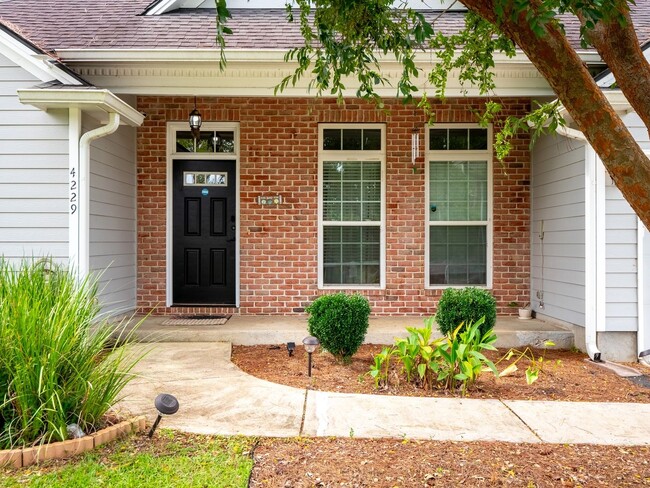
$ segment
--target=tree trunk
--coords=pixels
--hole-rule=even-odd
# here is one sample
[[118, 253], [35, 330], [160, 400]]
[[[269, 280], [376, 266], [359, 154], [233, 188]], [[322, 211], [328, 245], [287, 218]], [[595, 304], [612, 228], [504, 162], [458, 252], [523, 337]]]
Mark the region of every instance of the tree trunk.
[[618, 86], [623, 92], [634, 109], [646, 126], [650, 128], [650, 65], [646, 59], [640, 47], [629, 12], [627, 2], [622, 0], [618, 12], [628, 21], [624, 26], [615, 18], [604, 19], [597, 23], [594, 29], [588, 32], [589, 40], [595, 47], [614, 75]]
[[[538, 37], [532, 30], [524, 12], [512, 16], [507, 10], [501, 23], [497, 22], [493, 0], [460, 0], [470, 9], [489, 21], [499, 25], [500, 29], [519, 46], [549, 83], [562, 103], [601, 159], [616, 185], [650, 231], [650, 162], [620, 118], [615, 112], [577, 54], [558, 27], [550, 23], [544, 25], [545, 33]], [[532, 0], [529, 8], [535, 9], [538, 0]]]

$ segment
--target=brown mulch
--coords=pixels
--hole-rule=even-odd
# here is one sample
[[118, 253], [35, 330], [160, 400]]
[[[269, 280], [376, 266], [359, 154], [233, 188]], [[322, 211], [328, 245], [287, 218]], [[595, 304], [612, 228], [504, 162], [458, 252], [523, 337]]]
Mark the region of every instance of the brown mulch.
[[[444, 442], [401, 439], [300, 438], [296, 439], [262, 439], [254, 453], [255, 464], [249, 486], [294, 488], [315, 487], [373, 487], [381, 488], [481, 486], [545, 487], [634, 486], [650, 486], [650, 446], [627, 447], [590, 445], [519, 444], [500, 442]], [[534, 351], [535, 357], [545, 355], [544, 367], [538, 381], [529, 386], [525, 381], [526, 359], [518, 363], [519, 370], [512, 376], [495, 379], [491, 373], [484, 373], [468, 396], [475, 398], [628, 402], [650, 402], [650, 390], [586, 361], [587, 357], [578, 351]], [[424, 391], [397, 379], [398, 370], [393, 370], [390, 388], [377, 390], [372, 379], [366, 374], [374, 356], [383, 346], [363, 345], [349, 365], [342, 365], [326, 352], [313, 355], [313, 376], [309, 379], [306, 372], [306, 355], [300, 346], [291, 358], [283, 346], [233, 346], [233, 362], [246, 372], [267, 380], [296, 387], [331, 391], [391, 395], [415, 395], [446, 396], [452, 393], [440, 390]], [[636, 365], [645, 374], [642, 380], [650, 384], [646, 368]], [[489, 356], [495, 361], [507, 352], [500, 351]], [[507, 363], [498, 365], [502, 371]]]
[[520, 444], [496, 442], [463, 443], [385, 439], [373, 440], [318, 438], [296, 439], [263, 439], [254, 452], [255, 464], [249, 486], [297, 488], [312, 487], [366, 487], [381, 488], [481, 486], [543, 487], [650, 486], [650, 447], [629, 447], [578, 445]]
[[[525, 374], [529, 361], [523, 357], [517, 364], [518, 370], [515, 374], [497, 379], [490, 373], [483, 373], [473, 389], [468, 392], [468, 397], [481, 399], [631, 402], [650, 403], [650, 389], [636, 384], [594, 364], [583, 353], [563, 350], [533, 350], [535, 357], [544, 356], [544, 365], [537, 381], [531, 385], [526, 385]], [[340, 364], [330, 353], [318, 352], [313, 354], [312, 378], [307, 377], [307, 356], [302, 347], [298, 347], [290, 358], [285, 346], [233, 346], [232, 361], [245, 372], [266, 380], [295, 387], [337, 392], [413, 396], [451, 396], [459, 393], [440, 390], [425, 391], [400, 378], [398, 366], [392, 369], [388, 388], [376, 388], [373, 379], [367, 375], [375, 354], [381, 351], [382, 345], [363, 345], [353, 357], [350, 365]], [[636, 369], [644, 373], [643, 381], [650, 385], [649, 369], [637, 364]], [[506, 350], [485, 354], [494, 361], [503, 356]], [[504, 361], [497, 366], [501, 372], [509, 364]]]

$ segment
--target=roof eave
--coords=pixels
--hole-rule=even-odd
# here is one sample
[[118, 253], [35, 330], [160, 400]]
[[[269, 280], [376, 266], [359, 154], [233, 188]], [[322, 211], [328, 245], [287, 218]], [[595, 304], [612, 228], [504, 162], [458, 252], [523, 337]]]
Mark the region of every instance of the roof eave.
[[144, 121], [144, 115], [106, 89], [89, 89], [59, 88], [55, 89], [41, 88], [17, 89], [18, 96], [21, 103], [31, 105], [43, 110], [67, 108], [78, 108], [91, 112], [118, 113], [127, 125], [139, 127]]

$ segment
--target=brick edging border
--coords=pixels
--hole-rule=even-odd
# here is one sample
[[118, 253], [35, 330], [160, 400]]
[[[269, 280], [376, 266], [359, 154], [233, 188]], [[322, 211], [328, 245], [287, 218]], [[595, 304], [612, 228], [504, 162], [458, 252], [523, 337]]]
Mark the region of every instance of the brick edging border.
[[26, 467], [44, 461], [54, 459], [65, 459], [91, 450], [104, 444], [125, 436], [131, 433], [144, 431], [146, 427], [146, 416], [140, 416], [124, 421], [78, 439], [74, 439], [31, 447], [8, 450], [0, 450], [0, 466], [12, 466], [16, 468]]

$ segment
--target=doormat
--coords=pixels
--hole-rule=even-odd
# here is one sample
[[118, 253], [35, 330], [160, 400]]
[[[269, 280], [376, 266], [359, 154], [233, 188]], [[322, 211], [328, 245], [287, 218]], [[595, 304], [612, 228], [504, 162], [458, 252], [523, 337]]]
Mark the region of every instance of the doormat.
[[168, 319], [162, 322], [162, 325], [183, 326], [205, 326], [224, 325], [231, 316], [215, 315], [211, 316], [207, 315], [201, 316], [177, 316], [177, 317]]

